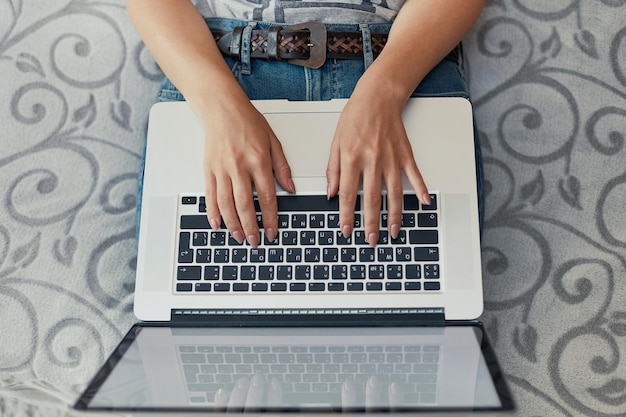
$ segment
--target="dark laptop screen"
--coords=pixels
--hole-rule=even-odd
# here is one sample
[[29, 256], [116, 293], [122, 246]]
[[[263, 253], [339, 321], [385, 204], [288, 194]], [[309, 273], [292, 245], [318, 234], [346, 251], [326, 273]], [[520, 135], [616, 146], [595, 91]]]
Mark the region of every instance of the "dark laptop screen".
[[510, 410], [512, 402], [496, 362], [480, 326], [472, 324], [437, 327], [422, 327], [226, 328], [177, 327], [145, 325], [134, 326], [75, 405], [77, 409], [94, 411], [217, 412], [255, 413], [395, 412], [426, 410]]

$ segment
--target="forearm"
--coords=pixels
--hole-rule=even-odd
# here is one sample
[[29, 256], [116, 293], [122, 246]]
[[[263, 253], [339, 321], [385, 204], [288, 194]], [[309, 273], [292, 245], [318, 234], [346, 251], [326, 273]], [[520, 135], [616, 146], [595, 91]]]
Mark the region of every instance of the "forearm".
[[403, 104], [427, 74], [457, 45], [476, 22], [484, 5], [484, 0], [407, 0], [395, 19], [385, 48], [361, 79], [356, 91], [365, 89], [376, 95], [383, 93]]
[[211, 108], [212, 101], [227, 97], [240, 100], [247, 99], [224, 61], [211, 33], [203, 19], [191, 2], [187, 0], [126, 0], [127, 10], [136, 29], [157, 62], [164, 72], [182, 93], [197, 113], [201, 113]]

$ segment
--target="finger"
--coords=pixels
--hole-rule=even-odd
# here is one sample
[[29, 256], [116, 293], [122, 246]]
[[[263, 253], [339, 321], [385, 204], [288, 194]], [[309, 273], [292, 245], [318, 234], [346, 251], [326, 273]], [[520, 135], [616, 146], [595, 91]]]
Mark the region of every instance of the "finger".
[[375, 246], [378, 242], [380, 227], [381, 192], [382, 186], [380, 171], [375, 170], [369, 170], [364, 173], [363, 186], [363, 197], [362, 201], [364, 214], [364, 226], [366, 239], [370, 246]]
[[218, 208], [225, 225], [233, 237], [237, 242], [242, 243], [244, 238], [244, 233], [239, 218], [233, 195], [233, 191], [232, 184], [228, 178], [220, 179], [221, 178], [216, 178], [217, 187], [216, 200]]
[[245, 402], [245, 409], [260, 409], [263, 405], [263, 401], [265, 389], [266, 384], [263, 375], [257, 374], [252, 377], [250, 381], [249, 387], [247, 395]]
[[401, 388], [399, 384], [395, 382], [393, 382], [389, 385], [388, 390], [389, 406], [392, 410], [396, 409], [400, 409], [403, 405], [403, 393]]
[[387, 394], [387, 390], [383, 388], [382, 382], [377, 376], [373, 376], [368, 379], [366, 384], [365, 403], [365, 409], [379, 409], [386, 405], [385, 397], [384, 394]]
[[272, 137], [270, 144], [270, 149], [272, 162], [272, 166], [277, 182], [282, 188], [292, 194], [296, 192], [295, 185], [292, 178], [291, 169], [285, 156], [280, 142], [276, 137]]
[[333, 141], [330, 151], [329, 158], [327, 165], [326, 173], [327, 181], [327, 198], [335, 197], [339, 189], [340, 173], [340, 154], [339, 147], [336, 141]]
[[281, 406], [283, 402], [282, 391], [282, 384], [278, 378], [273, 377], [270, 382], [268, 389], [267, 397], [267, 401], [268, 407], [273, 408], [277, 408]]
[[342, 406], [343, 410], [348, 410], [358, 408], [358, 404], [357, 397], [356, 387], [353, 381], [349, 378], [344, 381], [342, 385]]
[[229, 400], [227, 404], [227, 410], [242, 410], [245, 404], [247, 394], [249, 385], [249, 381], [247, 377], [243, 377], [236, 382], [231, 394]]
[[404, 160], [402, 164], [402, 169], [407, 177], [417, 196], [420, 202], [424, 205], [430, 205], [431, 202], [429, 193], [420, 171], [413, 157], [412, 156], [412, 152], [408, 152], [409, 157], [408, 155]]
[[218, 410], [225, 410], [227, 406], [230, 394], [229, 392], [221, 388], [219, 388], [216, 392], [214, 396], [214, 408]]
[[341, 165], [341, 172], [339, 190], [339, 203], [340, 225], [342, 233], [346, 238], [350, 236], [352, 232], [354, 224], [354, 215], [360, 178], [360, 171], [356, 169], [356, 166], [352, 160], [347, 158], [342, 158]]
[[247, 178], [244, 173], [234, 178], [233, 185], [233, 194], [238, 217], [246, 239], [252, 247], [257, 247], [260, 241], [260, 236], [256, 215], [256, 210], [254, 206], [251, 179]]
[[385, 184], [387, 191], [386, 201], [387, 209], [387, 230], [389, 231], [389, 235], [395, 240], [398, 236], [400, 231], [402, 216], [403, 195], [402, 188], [402, 179], [399, 168], [388, 174], [385, 180]]
[[210, 225], [213, 230], [219, 230], [221, 223], [221, 215], [218, 207], [217, 200], [217, 188], [215, 178], [213, 174], [209, 172], [205, 174], [205, 193], [206, 215]]
[[274, 240], [277, 235], [278, 221], [276, 191], [274, 179], [271, 170], [268, 166], [268, 169], [260, 169], [254, 179], [256, 191], [262, 215], [262, 222], [266, 238], [270, 242]]

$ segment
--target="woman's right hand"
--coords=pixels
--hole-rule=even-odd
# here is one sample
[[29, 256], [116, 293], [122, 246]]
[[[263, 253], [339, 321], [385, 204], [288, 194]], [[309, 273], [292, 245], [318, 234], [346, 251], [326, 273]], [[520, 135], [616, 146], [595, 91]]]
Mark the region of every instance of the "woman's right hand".
[[245, 240], [253, 247], [257, 247], [261, 240], [253, 198], [253, 190], [256, 191], [262, 214], [262, 220], [266, 239], [272, 241], [277, 235], [278, 225], [276, 191], [274, 177], [280, 186], [288, 192], [295, 193], [295, 188], [291, 175], [291, 170], [279, 141], [264, 117], [245, 96], [237, 98], [232, 96], [214, 101], [210, 108], [209, 116], [202, 117], [206, 134], [204, 154], [204, 166], [207, 216], [213, 230], [219, 228], [222, 219], [234, 239], [241, 243]]

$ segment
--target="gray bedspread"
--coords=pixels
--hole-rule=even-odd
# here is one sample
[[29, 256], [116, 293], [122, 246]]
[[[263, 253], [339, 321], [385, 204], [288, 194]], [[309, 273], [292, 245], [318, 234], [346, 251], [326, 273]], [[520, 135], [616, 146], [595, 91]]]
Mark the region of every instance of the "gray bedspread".
[[[626, 416], [626, 223], [624, 213], [626, 199], [626, 0], [579, 1], [489, 0], [479, 23], [465, 41], [466, 61], [483, 148], [487, 191], [487, 212], [483, 245], [485, 307], [484, 320], [518, 404], [519, 416]], [[121, 0], [0, 0], [0, 273], [0, 416], [65, 416], [69, 406], [135, 319], [131, 311], [135, 260], [135, 217], [136, 181], [148, 113], [162, 75], [131, 26]]]

